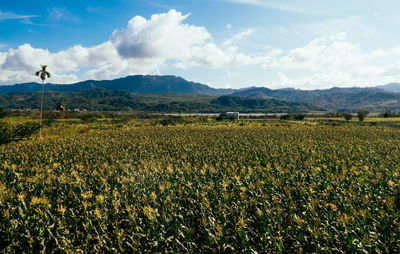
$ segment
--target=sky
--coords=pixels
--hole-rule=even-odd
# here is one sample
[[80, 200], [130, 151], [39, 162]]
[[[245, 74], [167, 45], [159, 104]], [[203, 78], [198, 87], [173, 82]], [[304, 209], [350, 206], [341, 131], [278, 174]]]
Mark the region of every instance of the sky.
[[396, 0], [183, 0], [78, 0], [61, 1], [0, 0], [0, 86], [40, 80], [33, 74], [45, 63], [52, 75], [48, 82], [66, 84], [89, 79], [100, 80], [116, 78], [139, 74], [150, 75], [174, 75], [217, 88], [240, 88], [254, 86], [273, 88], [291, 87], [303, 89], [323, 89], [333, 87], [374, 86], [400, 81], [400, 1]]

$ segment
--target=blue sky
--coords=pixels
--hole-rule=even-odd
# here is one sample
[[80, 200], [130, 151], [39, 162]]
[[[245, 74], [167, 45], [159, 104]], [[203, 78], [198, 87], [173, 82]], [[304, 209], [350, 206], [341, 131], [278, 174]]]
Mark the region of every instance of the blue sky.
[[178, 75], [190, 80], [207, 84], [212, 86], [237, 88], [251, 86], [263, 86], [272, 88], [291, 87], [306, 89], [357, 86], [371, 86], [400, 81], [400, 17], [398, 13], [400, 2], [393, 0], [336, 0], [187, 0], [183, 1], [147, 0], [121, 0], [107, 1], [103, 0], [35, 1], [2, 1], [0, 7], [0, 86], [37, 80], [33, 74], [40, 64], [47, 64], [53, 76], [49, 82], [70, 83], [87, 79], [109, 79], [137, 74]]

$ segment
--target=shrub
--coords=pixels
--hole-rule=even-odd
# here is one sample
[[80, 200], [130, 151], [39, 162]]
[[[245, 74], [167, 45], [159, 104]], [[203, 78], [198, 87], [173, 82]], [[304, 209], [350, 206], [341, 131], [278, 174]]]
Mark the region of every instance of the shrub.
[[218, 121], [221, 121], [226, 118], [227, 115], [225, 113], [221, 113], [220, 115], [216, 117], [217, 122]]
[[89, 123], [98, 121], [97, 120], [97, 117], [95, 115], [91, 114], [84, 114], [79, 117], [83, 122]]
[[385, 111], [378, 116], [386, 118], [391, 117], [395, 117], [396, 115], [396, 113], [395, 113], [390, 110], [387, 110]]
[[39, 129], [39, 125], [36, 123], [27, 122], [29, 123], [18, 124], [14, 124], [0, 123], [0, 145], [8, 143], [14, 141], [16, 141], [29, 137], [35, 133], [37, 133]]
[[304, 120], [305, 116], [304, 114], [295, 114], [294, 117], [295, 120], [300, 120], [300, 121]]
[[9, 113], [8, 111], [0, 107], [0, 119], [1, 119], [7, 116]]
[[354, 116], [350, 113], [343, 113], [342, 115], [347, 122], [351, 120], [353, 117]]
[[175, 125], [173, 121], [170, 119], [163, 119], [159, 122], [162, 126]]
[[369, 111], [365, 110], [359, 110], [357, 113], [357, 117], [358, 117], [360, 122], [362, 122], [369, 113]]

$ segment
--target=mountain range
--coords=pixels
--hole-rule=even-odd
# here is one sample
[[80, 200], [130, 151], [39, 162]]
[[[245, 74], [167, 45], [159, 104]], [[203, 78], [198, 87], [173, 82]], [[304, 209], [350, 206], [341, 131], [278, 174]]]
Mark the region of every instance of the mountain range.
[[381, 112], [387, 110], [400, 110], [400, 93], [391, 92], [378, 88], [360, 88], [356, 87], [348, 88], [335, 88], [320, 90], [301, 90], [295, 89], [291, 90], [287, 89], [280, 89], [274, 90], [266, 88], [252, 88], [241, 91], [235, 92], [231, 95], [254, 98], [261, 98], [265, 99], [272, 98], [290, 101], [298, 102], [302, 101], [310, 103], [332, 111], [354, 111], [360, 109], [364, 109], [375, 112]]
[[[108, 90], [103, 88], [94, 88], [94, 89], [71, 92], [47, 91], [44, 97], [44, 110], [56, 109], [58, 102], [62, 101], [68, 109], [85, 109], [91, 111], [129, 111], [152, 112], [185, 113], [217, 113], [231, 111], [235, 111], [251, 113], [255, 112], [262, 113], [300, 113], [314, 111], [326, 111], [322, 108], [305, 102], [292, 102], [273, 99], [266, 99], [250, 98], [226, 95], [220, 96], [215, 96], [192, 94], [136, 94], [125, 91]], [[0, 94], [0, 107], [11, 109], [38, 109], [40, 98], [40, 92], [28, 92], [20, 93]]]
[[[400, 84], [394, 83], [381, 86], [361, 88], [357, 87], [347, 88], [334, 88], [319, 90], [304, 90], [292, 88], [272, 89], [261, 87], [251, 87], [239, 89], [216, 89], [206, 85], [189, 81], [177, 76], [150, 76], [136, 75], [118, 79], [98, 81], [89, 80], [68, 85], [55, 84], [49, 83], [45, 85], [46, 97], [70, 102], [66, 103], [71, 107], [99, 110], [134, 110], [174, 112], [211, 112], [225, 110], [238, 110], [252, 112], [280, 112], [337, 111], [348, 111], [353, 112], [359, 109], [364, 109], [374, 112], [381, 112], [385, 110], [400, 111]], [[41, 89], [41, 83], [24, 83], [8, 86], [0, 86], [0, 107], [11, 108], [37, 108], [37, 99], [38, 93]], [[168, 103], [176, 103], [171, 108]], [[110, 101], [111, 97], [114, 101], [114, 106]]]
[[[152, 76], [136, 75], [134, 76], [129, 76], [112, 80], [101, 80], [103, 81], [90, 80], [74, 83], [75, 84], [64, 85], [49, 83], [45, 85], [47, 91], [73, 92], [78, 91], [89, 90], [95, 88], [102, 88], [114, 91], [125, 91], [138, 94], [194, 94], [211, 95], [215, 96], [231, 94], [236, 90], [232, 89], [216, 89], [206, 85], [189, 81], [177, 76]], [[33, 82], [29, 83], [26, 83], [9, 86], [0, 86], [0, 94], [6, 94], [14, 92], [35, 92], [41, 90], [41, 84]]]

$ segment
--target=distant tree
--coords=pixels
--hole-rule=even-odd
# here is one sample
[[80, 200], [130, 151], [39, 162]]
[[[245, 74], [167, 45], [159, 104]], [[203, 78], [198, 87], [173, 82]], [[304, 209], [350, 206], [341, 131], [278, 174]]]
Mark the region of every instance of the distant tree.
[[59, 110], [61, 112], [65, 111], [65, 103], [61, 100], [60, 100], [57, 105], [56, 108], [56, 110]]
[[40, 106], [40, 114], [39, 135], [41, 139], [41, 134], [42, 118], [43, 100], [44, 87], [44, 83], [46, 79], [51, 77], [51, 74], [46, 70], [47, 66], [48, 65], [41, 65], [41, 70], [38, 70], [35, 74], [35, 75], [40, 77], [42, 81], [41, 99]]
[[172, 119], [162, 119], [159, 123], [163, 126], [175, 125], [175, 124]]
[[0, 107], [0, 119], [6, 117], [8, 114], [8, 112], [4, 109]]
[[330, 112], [326, 113], [323, 115], [321, 116], [326, 117], [340, 117], [342, 114], [339, 112]]
[[304, 114], [295, 114], [294, 117], [295, 120], [300, 120], [300, 121], [304, 120], [305, 116]]
[[287, 120], [291, 119], [291, 115], [289, 114], [284, 114], [286, 115], [281, 115], [280, 118], [280, 120]]
[[343, 113], [342, 115], [347, 122], [351, 120], [353, 117], [354, 116], [350, 113]]
[[392, 114], [391, 110], [385, 110], [385, 112], [384, 112], [379, 116], [385, 117], [383, 118], [387, 118], [393, 116], [393, 112]]
[[358, 110], [357, 115], [358, 118], [361, 123], [369, 113], [369, 111], [365, 110]]
[[216, 118], [217, 121], [221, 121], [226, 118], [226, 114], [224, 113], [220, 113], [222, 114], [219, 114]]

